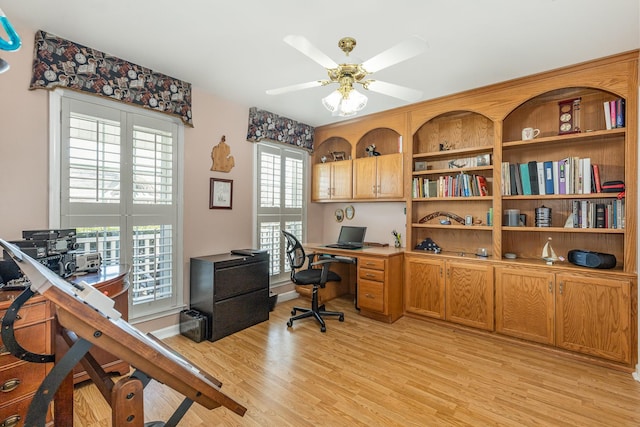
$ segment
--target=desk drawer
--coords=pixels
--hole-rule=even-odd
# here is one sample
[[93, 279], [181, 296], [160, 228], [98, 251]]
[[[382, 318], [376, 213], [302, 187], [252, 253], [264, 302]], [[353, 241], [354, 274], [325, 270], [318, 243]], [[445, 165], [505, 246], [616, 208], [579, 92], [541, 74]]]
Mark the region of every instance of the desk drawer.
[[[14, 323], [14, 328], [19, 328], [25, 325], [30, 324], [37, 323], [42, 321], [46, 319], [47, 315], [47, 306], [45, 301], [39, 303], [30, 305], [24, 306], [18, 311], [18, 315]], [[0, 319], [4, 318], [4, 316], [7, 310], [0, 310]]]
[[374, 281], [383, 282], [384, 280], [384, 271], [380, 270], [373, 270], [366, 268], [360, 268], [359, 271], [359, 279], [371, 280]]
[[[49, 351], [50, 341], [48, 337], [49, 330], [47, 321], [42, 323], [23, 328], [15, 329], [15, 339], [22, 347], [28, 351], [39, 354], [43, 354]], [[0, 366], [4, 366], [6, 364], [13, 363], [20, 360], [9, 353], [0, 336]]]
[[362, 309], [380, 312], [383, 313], [385, 309], [384, 302], [383, 283], [364, 279], [358, 280], [358, 306]]
[[359, 258], [358, 263], [359, 267], [363, 268], [379, 270], [384, 270], [385, 268], [385, 259], [370, 258], [366, 258], [363, 257]]
[[5, 401], [16, 399], [30, 393], [34, 393], [38, 388], [46, 376], [47, 370], [47, 364], [37, 363], [26, 363], [26, 362], [8, 369], [0, 370], [0, 400]]
[[[14, 426], [23, 426], [24, 424], [29, 407], [33, 398], [33, 394], [17, 401], [12, 401], [7, 404], [3, 403], [0, 403], [0, 425], [6, 425], [7, 427]], [[53, 417], [53, 405], [49, 405], [47, 410], [46, 421], [48, 423], [52, 421]]]

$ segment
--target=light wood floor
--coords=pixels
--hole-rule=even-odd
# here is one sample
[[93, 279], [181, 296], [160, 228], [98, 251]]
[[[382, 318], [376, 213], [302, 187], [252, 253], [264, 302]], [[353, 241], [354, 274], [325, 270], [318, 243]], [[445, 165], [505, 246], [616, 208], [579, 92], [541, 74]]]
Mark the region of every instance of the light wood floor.
[[[270, 320], [215, 342], [195, 343], [181, 336], [171, 337], [165, 342], [223, 382], [222, 390], [249, 409], [242, 418], [221, 407], [210, 411], [194, 403], [179, 426], [566, 426], [640, 426], [640, 385], [630, 374], [591, 365], [495, 338], [478, 336], [448, 327], [405, 317], [392, 324], [385, 324], [362, 317], [356, 313], [349, 298], [329, 301], [326, 308], [344, 310], [345, 322], [327, 319], [327, 333], [321, 333], [314, 320], [306, 319], [287, 329], [286, 322], [294, 303], [307, 306], [306, 301], [297, 300], [280, 303], [270, 315]], [[110, 426], [110, 412], [94, 385], [80, 385], [75, 392], [75, 427]], [[165, 386], [152, 382], [145, 391], [145, 419], [166, 421], [182, 399]]]

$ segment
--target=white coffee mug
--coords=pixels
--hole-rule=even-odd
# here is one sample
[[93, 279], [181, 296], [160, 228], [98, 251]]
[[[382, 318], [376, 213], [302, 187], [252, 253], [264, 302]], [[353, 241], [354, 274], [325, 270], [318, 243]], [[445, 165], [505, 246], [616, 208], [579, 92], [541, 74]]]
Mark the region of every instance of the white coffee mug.
[[522, 130], [522, 140], [531, 140], [538, 136], [540, 134], [540, 130], [531, 127], [527, 127]]

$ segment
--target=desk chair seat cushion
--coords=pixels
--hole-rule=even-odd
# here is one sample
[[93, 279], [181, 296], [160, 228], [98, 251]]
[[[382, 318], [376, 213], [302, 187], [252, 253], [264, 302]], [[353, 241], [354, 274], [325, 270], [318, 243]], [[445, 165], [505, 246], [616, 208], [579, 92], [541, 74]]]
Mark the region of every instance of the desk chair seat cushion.
[[[294, 283], [298, 285], [311, 285], [318, 284], [322, 273], [322, 269], [307, 269], [303, 270], [300, 270], [295, 273], [295, 278]], [[340, 276], [334, 272], [330, 270], [328, 271], [327, 282], [336, 282], [341, 280]], [[323, 283], [321, 287], [325, 287]]]

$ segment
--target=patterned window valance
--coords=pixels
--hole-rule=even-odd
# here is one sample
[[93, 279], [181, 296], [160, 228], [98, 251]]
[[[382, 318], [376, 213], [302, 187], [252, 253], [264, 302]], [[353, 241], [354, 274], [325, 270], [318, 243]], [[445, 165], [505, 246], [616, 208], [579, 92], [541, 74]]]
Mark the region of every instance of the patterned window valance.
[[264, 110], [260, 110], [255, 107], [251, 107], [249, 111], [249, 119], [247, 136], [247, 140], [253, 142], [257, 142], [264, 139], [286, 144], [294, 145], [308, 150], [312, 153], [314, 146], [314, 128], [310, 126]]
[[191, 84], [153, 71], [149, 69], [39, 30], [35, 35], [34, 58], [31, 83], [29, 89], [54, 89], [58, 87], [76, 90], [147, 108], [152, 110], [177, 116], [187, 125], [193, 127], [191, 104]]

